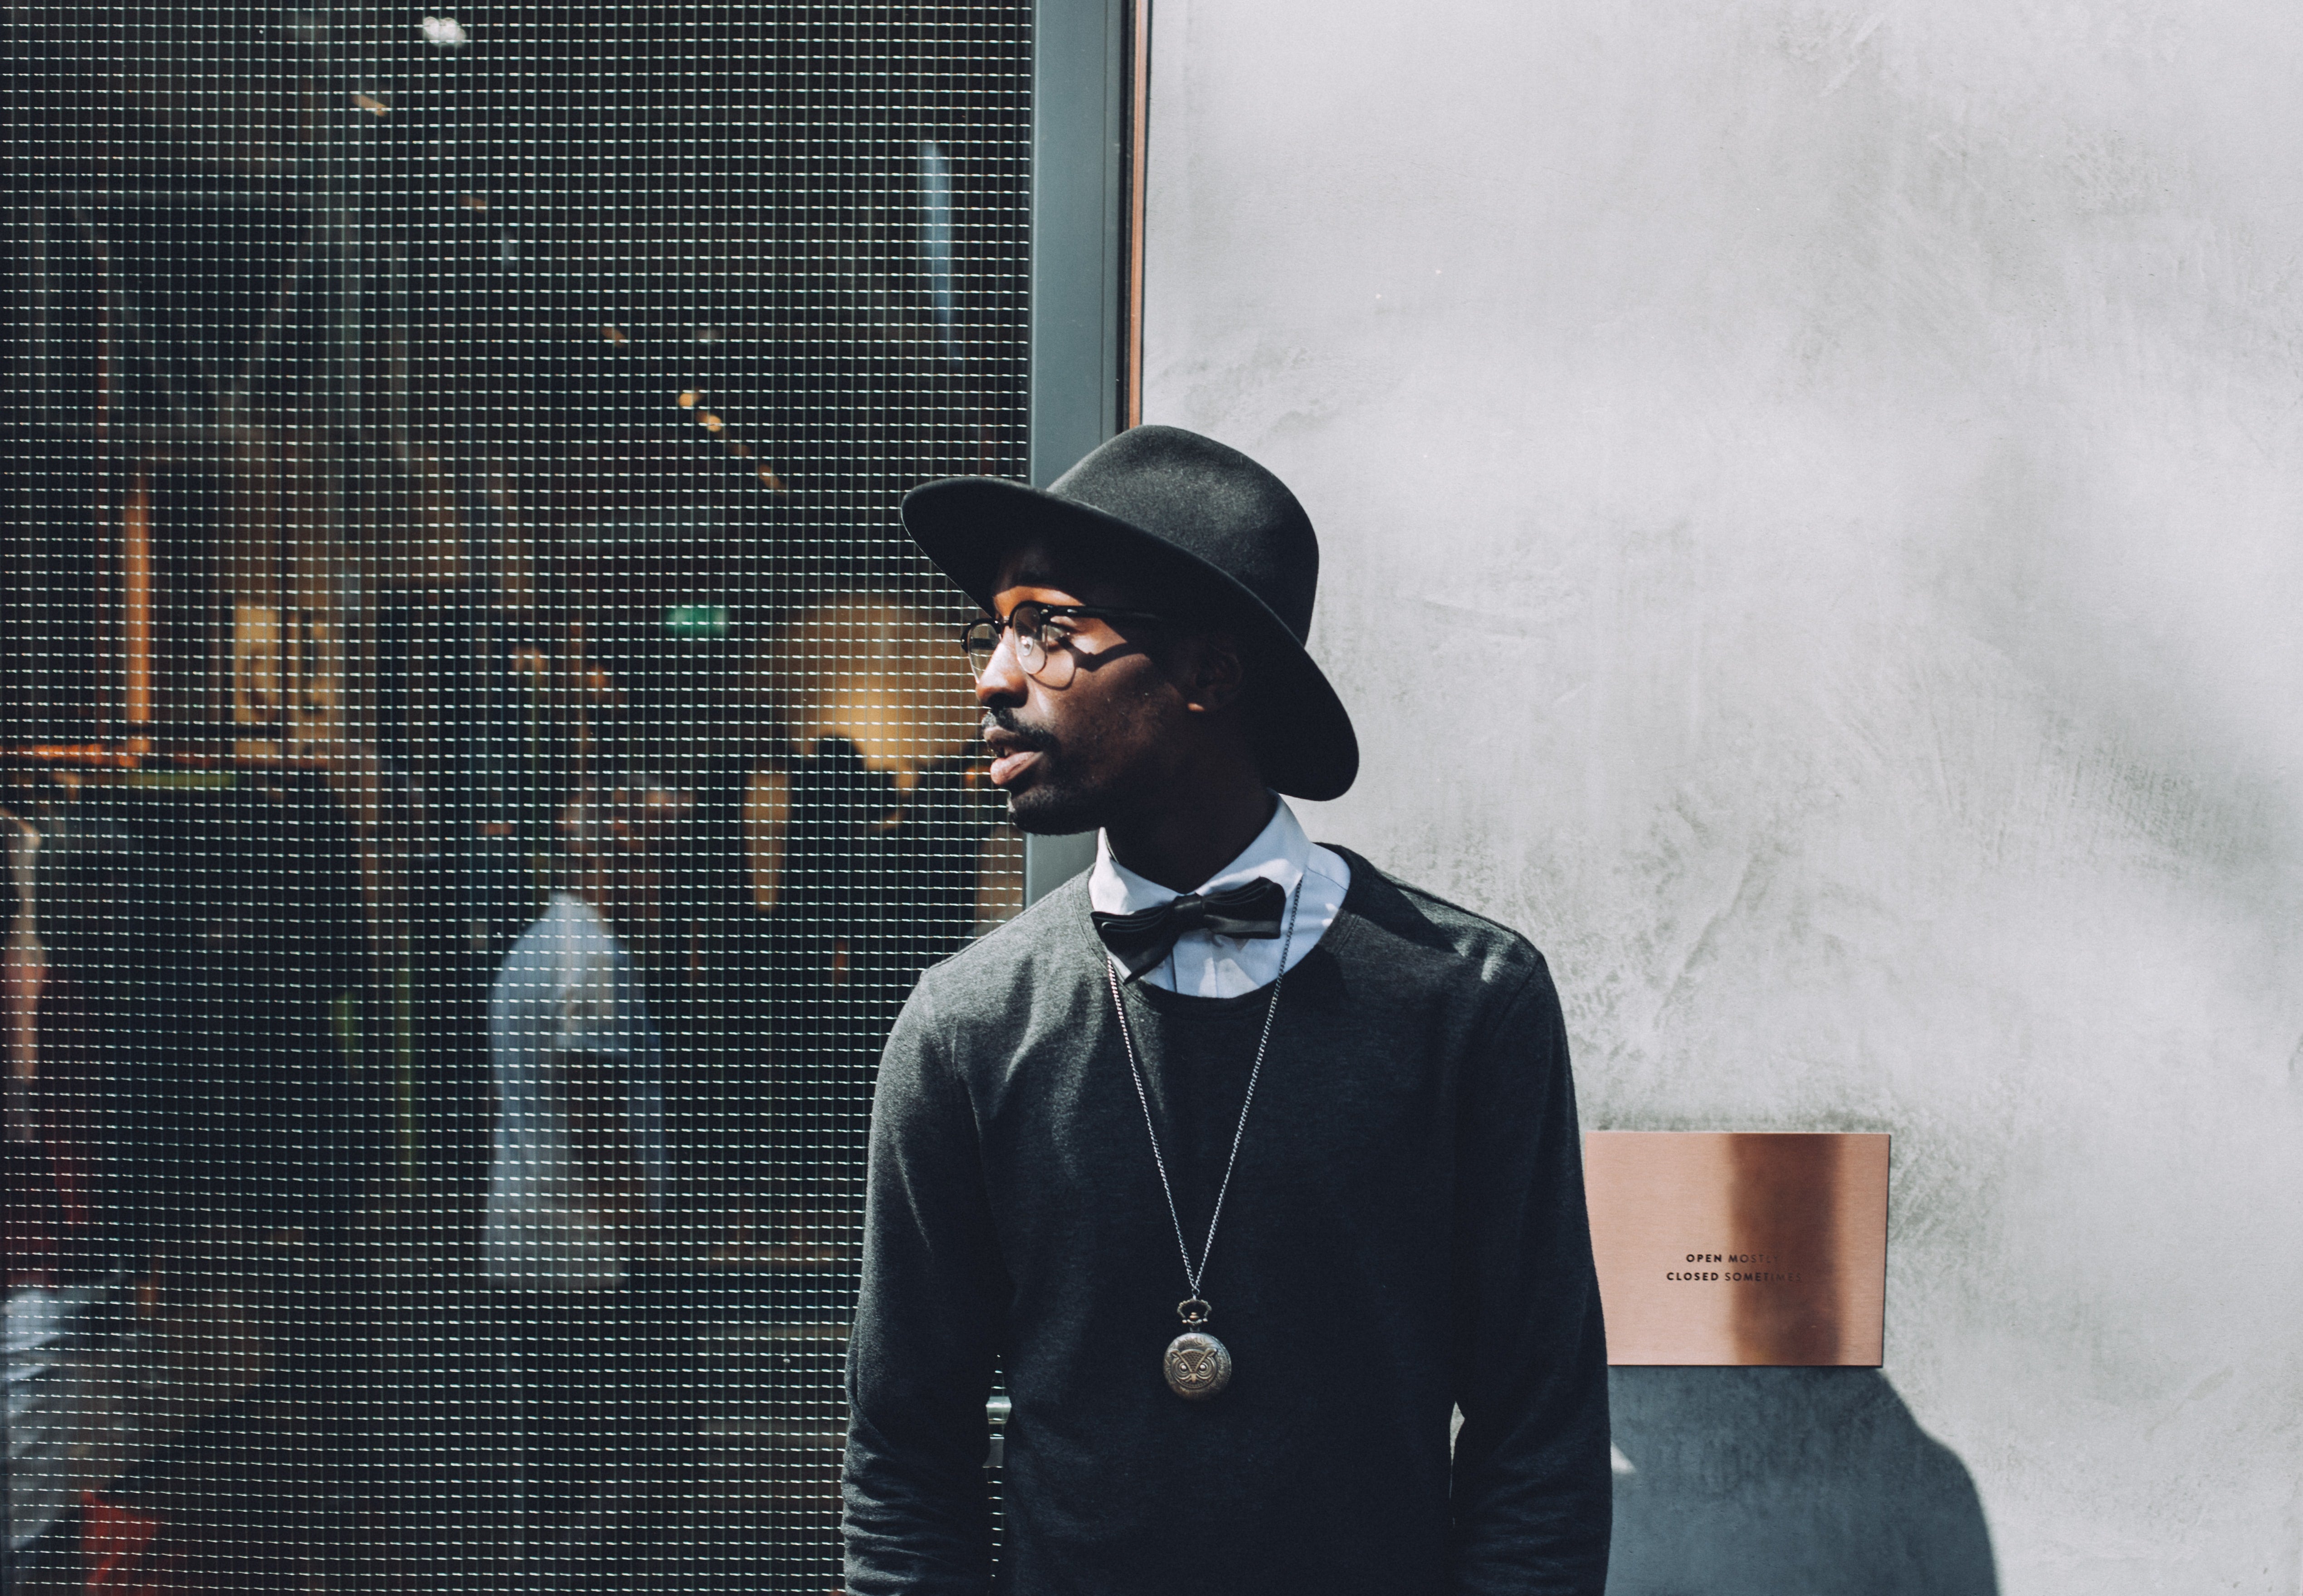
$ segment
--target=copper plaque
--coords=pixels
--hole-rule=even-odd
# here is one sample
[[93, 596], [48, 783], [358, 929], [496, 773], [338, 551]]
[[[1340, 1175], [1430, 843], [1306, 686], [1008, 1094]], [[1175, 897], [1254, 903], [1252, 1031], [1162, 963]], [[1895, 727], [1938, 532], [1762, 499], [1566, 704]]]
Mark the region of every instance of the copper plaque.
[[1889, 1136], [1883, 1134], [1591, 1132], [1585, 1139], [1585, 1179], [1610, 1359], [1614, 1364], [1879, 1366], [1883, 1360]]

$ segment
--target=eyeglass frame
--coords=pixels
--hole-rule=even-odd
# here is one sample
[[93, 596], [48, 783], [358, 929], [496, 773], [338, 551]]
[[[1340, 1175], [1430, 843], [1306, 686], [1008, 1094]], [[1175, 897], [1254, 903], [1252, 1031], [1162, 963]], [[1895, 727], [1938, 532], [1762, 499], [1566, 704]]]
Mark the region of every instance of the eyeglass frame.
[[[1045, 604], [1026, 599], [1015, 604], [1005, 618], [992, 613], [965, 624], [957, 639], [960, 651], [969, 663], [974, 680], [980, 680], [996, 654], [1002, 637], [1016, 628], [1017, 617], [1027, 608], [1042, 611], [1037, 640], [1043, 654], [1042, 671], [1071, 634], [1059, 632], [1052, 643], [1044, 631], [1050, 622], [1059, 618], [1070, 618], [1171, 624], [1170, 618], [1151, 612], [1090, 605]], [[969, 639], [986, 625], [992, 629], [991, 649], [984, 654], [983, 666], [975, 665], [975, 652], [969, 647]], [[1019, 653], [1017, 665], [1036, 680], [1040, 673], [1025, 667]]]

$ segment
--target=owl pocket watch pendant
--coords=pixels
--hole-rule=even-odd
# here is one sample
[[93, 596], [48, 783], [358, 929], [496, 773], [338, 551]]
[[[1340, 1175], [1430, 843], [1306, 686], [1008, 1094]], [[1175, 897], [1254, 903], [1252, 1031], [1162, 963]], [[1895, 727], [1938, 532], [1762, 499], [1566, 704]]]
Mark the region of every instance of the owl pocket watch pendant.
[[1187, 1329], [1168, 1345], [1163, 1361], [1163, 1372], [1170, 1389], [1186, 1400], [1202, 1401], [1213, 1398], [1226, 1388], [1232, 1374], [1232, 1358], [1223, 1342], [1199, 1328], [1206, 1323], [1212, 1310], [1205, 1301], [1194, 1296], [1178, 1305], [1178, 1313]]

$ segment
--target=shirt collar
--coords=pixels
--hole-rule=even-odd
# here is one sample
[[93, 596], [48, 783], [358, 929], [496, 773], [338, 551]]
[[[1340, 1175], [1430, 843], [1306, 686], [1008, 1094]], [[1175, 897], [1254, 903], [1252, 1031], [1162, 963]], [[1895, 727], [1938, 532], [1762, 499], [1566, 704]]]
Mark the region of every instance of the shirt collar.
[[[1291, 893], [1308, 868], [1312, 845], [1287, 802], [1276, 797], [1274, 813], [1266, 826], [1229, 864], [1194, 890], [1199, 895], [1241, 885], [1258, 877], [1273, 881]], [[1088, 890], [1092, 908], [1110, 915], [1130, 913], [1168, 903], [1180, 894], [1128, 869], [1113, 857], [1107, 834], [1099, 833], [1096, 861], [1090, 874]]]

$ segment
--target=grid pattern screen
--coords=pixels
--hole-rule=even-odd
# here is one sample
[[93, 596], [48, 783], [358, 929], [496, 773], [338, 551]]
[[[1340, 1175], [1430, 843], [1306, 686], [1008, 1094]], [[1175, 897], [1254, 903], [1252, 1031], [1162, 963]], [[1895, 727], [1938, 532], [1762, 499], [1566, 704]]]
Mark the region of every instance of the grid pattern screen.
[[839, 1467], [868, 1104], [880, 1045], [918, 973], [1021, 907], [1021, 849], [987, 784], [957, 627], [974, 613], [901, 536], [901, 493], [944, 474], [1024, 475], [1031, 38], [1028, 4], [190, 4], [11, 7], [9, 497], [0, 623], [0, 931], [5, 948], [8, 1575], [18, 1592], [835, 1591]]

